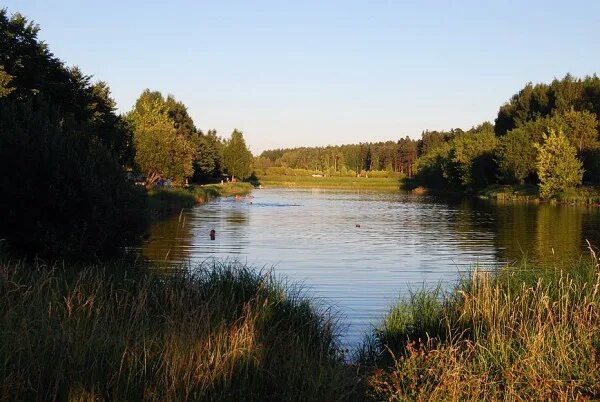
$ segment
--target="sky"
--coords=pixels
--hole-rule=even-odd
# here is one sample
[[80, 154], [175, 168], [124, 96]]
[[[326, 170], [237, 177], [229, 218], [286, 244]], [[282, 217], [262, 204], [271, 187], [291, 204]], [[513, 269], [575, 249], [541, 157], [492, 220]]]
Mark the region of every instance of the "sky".
[[20, 12], [41, 26], [40, 38], [48, 43], [51, 51], [68, 65], [78, 65], [85, 73], [108, 83], [121, 113], [129, 111], [145, 87], [173, 95], [185, 104], [197, 127], [204, 131], [215, 128], [221, 136], [228, 136], [234, 128], [240, 129], [254, 154], [271, 148], [352, 143], [398, 139], [407, 136], [418, 139], [423, 130], [466, 128], [494, 119], [499, 107], [528, 82], [548, 82], [569, 72], [580, 77], [600, 72], [600, 0], [540, 1], [296, 1], [83, 1], [11, 0], [3, 2], [9, 13]]

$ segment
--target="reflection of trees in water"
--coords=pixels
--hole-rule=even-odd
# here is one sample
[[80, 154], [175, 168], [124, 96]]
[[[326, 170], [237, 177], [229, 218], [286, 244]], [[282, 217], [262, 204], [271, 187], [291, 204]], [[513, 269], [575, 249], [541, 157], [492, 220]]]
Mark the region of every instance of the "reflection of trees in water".
[[525, 257], [530, 260], [539, 262], [545, 265], [567, 259], [577, 258], [582, 252], [584, 237], [582, 223], [586, 216], [592, 219], [599, 220], [598, 211], [591, 216], [588, 209], [579, 207], [561, 206], [546, 204], [537, 205], [517, 204], [513, 205], [505, 204], [493, 204], [491, 208], [494, 214], [496, 230], [496, 243], [501, 259], [512, 261], [520, 260]]
[[537, 211], [535, 244], [536, 248], [536, 258], [541, 261], [548, 262], [559, 261], [564, 258], [576, 258], [581, 252], [582, 240], [582, 220], [585, 209], [574, 207], [546, 205], [541, 205]]
[[149, 231], [149, 240], [145, 242], [142, 248], [142, 255], [146, 258], [153, 261], [187, 261], [189, 258], [189, 251], [193, 243], [190, 225], [186, 225], [186, 214], [171, 217], [167, 219], [161, 220], [152, 224]]
[[535, 257], [531, 255], [534, 251], [532, 237], [536, 230], [536, 210], [538, 206], [534, 205], [520, 204], [510, 205], [499, 203], [491, 203], [490, 208], [494, 217], [495, 235], [495, 240], [500, 260], [507, 261], [514, 261]]

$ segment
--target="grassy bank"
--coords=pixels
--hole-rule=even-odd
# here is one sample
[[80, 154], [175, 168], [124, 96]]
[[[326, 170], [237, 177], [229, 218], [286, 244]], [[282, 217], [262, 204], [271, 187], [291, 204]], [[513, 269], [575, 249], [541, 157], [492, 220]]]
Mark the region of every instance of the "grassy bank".
[[0, 400], [303, 400], [455, 400], [579, 400], [600, 398], [600, 269], [599, 260], [586, 259], [561, 268], [532, 267], [524, 263], [492, 273], [475, 271], [446, 293], [439, 289], [417, 292], [396, 304], [369, 337], [354, 360], [347, 361], [339, 344], [335, 315], [301, 296], [297, 289], [281, 282], [268, 273], [253, 271], [241, 265], [212, 263], [192, 271], [165, 273], [119, 264], [70, 267], [0, 262]]
[[367, 371], [370, 397], [376, 400], [474, 400], [597, 400], [600, 396], [600, 295], [599, 267], [597, 262], [579, 262], [566, 269], [532, 269], [524, 265], [506, 268], [495, 275], [476, 271], [452, 292], [445, 294], [438, 290], [418, 292], [394, 307], [362, 351], [361, 360], [371, 369]]
[[[533, 185], [493, 185], [479, 192], [478, 196], [483, 199], [489, 199], [501, 202], [515, 202], [538, 203], [543, 202], [540, 197], [538, 187]], [[570, 190], [555, 199], [548, 201], [556, 203], [569, 204], [594, 205], [595, 206], [600, 205], [600, 188], [589, 186], [583, 186]]]
[[41, 264], [0, 263], [0, 400], [329, 400], [344, 399], [354, 391], [355, 380], [351, 369], [344, 364], [337, 344], [335, 320], [327, 313], [301, 297], [295, 289], [285, 286], [266, 273], [258, 274], [239, 266], [218, 264], [198, 268], [193, 274], [181, 273], [168, 277], [133, 271], [117, 264], [83, 267], [48, 267]]
[[188, 188], [175, 188], [160, 190], [153, 190], [148, 192], [148, 208], [151, 214], [158, 217], [168, 215], [179, 212], [184, 208], [189, 208], [195, 205], [204, 203], [211, 199], [218, 197], [225, 197], [239, 195], [248, 195], [252, 190], [252, 185], [248, 183], [238, 183], [213, 184], [198, 186], [192, 186]]
[[263, 176], [258, 178], [263, 187], [311, 188], [337, 189], [344, 190], [368, 190], [391, 191], [398, 191], [400, 188], [400, 179], [393, 177], [379, 177], [375, 178], [371, 177], [323, 177], [301, 176]]

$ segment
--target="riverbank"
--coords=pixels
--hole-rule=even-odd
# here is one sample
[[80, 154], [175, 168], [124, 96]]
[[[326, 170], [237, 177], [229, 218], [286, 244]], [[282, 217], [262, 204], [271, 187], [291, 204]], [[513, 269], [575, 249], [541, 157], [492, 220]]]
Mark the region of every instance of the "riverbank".
[[161, 217], [180, 212], [184, 208], [190, 208], [196, 205], [201, 204], [218, 197], [241, 196], [247, 195], [252, 191], [253, 187], [250, 183], [238, 183], [209, 184], [205, 185], [194, 185], [188, 188], [175, 188], [160, 190], [153, 190], [148, 192], [148, 210], [152, 217]]
[[0, 298], [0, 396], [26, 400], [45, 395], [48, 399], [75, 400], [503, 400], [560, 400], [593, 399], [600, 397], [600, 310], [600, 285], [598, 260], [584, 259], [565, 267], [534, 267], [524, 264], [506, 267], [495, 274], [475, 271], [447, 293], [439, 289], [415, 293], [392, 308], [353, 359], [340, 348], [338, 322], [329, 309], [303, 297], [296, 287], [277, 280], [269, 272], [256, 272], [242, 265], [214, 263], [166, 275], [126, 263], [108, 263], [95, 266], [46, 266], [40, 263], [0, 262], [0, 292], [10, 297]]
[[507, 267], [495, 274], [475, 271], [468, 280], [462, 281], [452, 292], [445, 294], [438, 290], [418, 292], [394, 307], [363, 350], [362, 359], [372, 370], [368, 378], [370, 394], [375, 400], [491, 400], [595, 400], [600, 398], [600, 336], [600, 312], [598, 308], [600, 301], [600, 260], [576, 262], [562, 270], [557, 268], [535, 268], [524, 264], [514, 267]]
[[481, 191], [476, 194], [479, 198], [492, 200], [500, 202], [515, 202], [534, 203], [547, 202], [561, 204], [571, 204], [595, 206], [600, 206], [600, 188], [589, 186], [582, 186], [571, 190], [554, 199], [548, 200], [541, 199], [538, 187], [534, 185], [492, 185]]
[[293, 176], [271, 176], [263, 176], [259, 177], [260, 184], [264, 187], [308, 188], [338, 189], [343, 190], [366, 190], [389, 191], [398, 191], [400, 188], [400, 179], [395, 177], [339, 177], [335, 176], [331, 177]]

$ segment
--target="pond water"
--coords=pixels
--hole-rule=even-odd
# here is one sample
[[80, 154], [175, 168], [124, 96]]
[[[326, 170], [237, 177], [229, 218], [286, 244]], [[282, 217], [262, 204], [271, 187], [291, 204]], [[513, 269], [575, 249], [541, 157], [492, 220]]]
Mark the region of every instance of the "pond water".
[[[151, 261], [194, 264], [213, 258], [238, 260], [258, 268], [272, 268], [276, 274], [303, 286], [306, 293], [338, 312], [342, 320], [343, 341], [350, 347], [358, 344], [369, 330], [380, 321], [395, 300], [425, 286], [450, 286], [461, 274], [477, 264], [490, 270], [503, 262], [519, 260], [523, 257], [546, 264], [577, 258], [585, 251], [587, 238], [595, 245], [600, 245], [600, 208], [547, 205], [506, 205], [469, 199], [457, 201], [402, 193], [346, 192], [325, 190], [263, 189], [254, 191], [251, 198], [223, 198], [184, 211], [180, 214], [153, 224], [148, 242], [142, 248], [143, 255]], [[217, 232], [213, 242], [209, 235], [211, 228]]]

